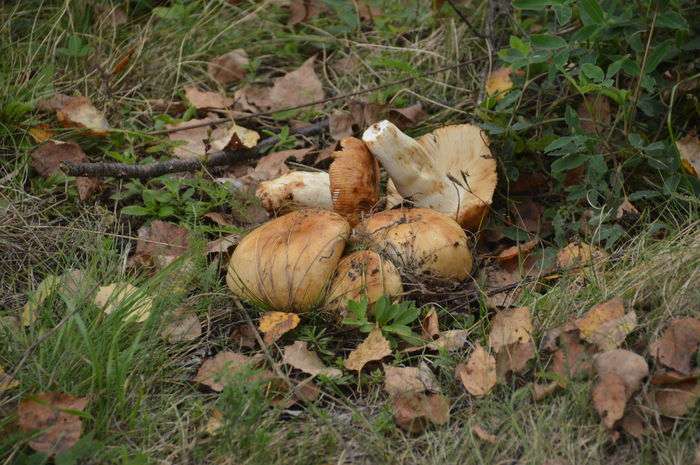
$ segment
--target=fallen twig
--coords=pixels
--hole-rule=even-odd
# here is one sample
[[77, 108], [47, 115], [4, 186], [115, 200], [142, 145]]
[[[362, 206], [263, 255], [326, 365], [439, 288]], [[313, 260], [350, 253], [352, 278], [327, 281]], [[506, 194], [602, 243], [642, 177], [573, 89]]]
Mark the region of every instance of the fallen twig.
[[[101, 178], [110, 177], [127, 179], [131, 178], [148, 179], [171, 173], [196, 171], [202, 168], [209, 168], [230, 165], [236, 162], [258, 157], [267, 149], [275, 145], [280, 139], [277, 135], [261, 140], [253, 149], [233, 150], [226, 150], [209, 153], [206, 159], [175, 159], [143, 165], [135, 165], [120, 163], [63, 163], [62, 168], [67, 176], [81, 176]], [[293, 129], [291, 133], [297, 135], [310, 135], [320, 133], [328, 128], [328, 118], [298, 129]]]

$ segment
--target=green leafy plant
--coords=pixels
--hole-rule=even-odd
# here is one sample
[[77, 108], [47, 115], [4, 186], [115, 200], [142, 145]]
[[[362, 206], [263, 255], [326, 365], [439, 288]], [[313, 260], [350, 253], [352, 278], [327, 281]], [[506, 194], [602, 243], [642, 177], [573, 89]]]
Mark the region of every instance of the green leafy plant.
[[373, 304], [371, 315], [367, 315], [369, 308], [367, 297], [363, 296], [359, 301], [350, 300], [347, 304], [348, 309], [352, 314], [352, 318], [343, 319], [343, 324], [356, 327], [362, 332], [367, 333], [371, 332], [374, 327], [378, 326], [384, 335], [398, 337], [411, 344], [417, 344], [423, 342], [422, 338], [413, 332], [409, 325], [418, 319], [420, 312], [412, 300], [393, 304], [387, 296], [383, 296]]

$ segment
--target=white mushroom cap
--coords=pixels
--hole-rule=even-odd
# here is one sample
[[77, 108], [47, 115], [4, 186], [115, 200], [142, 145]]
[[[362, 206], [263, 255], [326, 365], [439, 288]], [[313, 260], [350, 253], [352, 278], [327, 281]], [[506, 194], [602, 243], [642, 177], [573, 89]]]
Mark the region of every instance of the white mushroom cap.
[[334, 278], [330, 286], [326, 301], [328, 308], [342, 314], [346, 310], [346, 305], [349, 300], [359, 300], [364, 294], [371, 305], [384, 295], [391, 296], [399, 296], [403, 291], [401, 278], [397, 269], [390, 261], [382, 259], [378, 253], [368, 250], [360, 250], [352, 253], [342, 258], [338, 265]]
[[273, 180], [261, 182], [256, 191], [256, 195], [261, 201], [263, 208], [272, 213], [282, 213], [305, 208], [315, 208], [327, 210], [332, 210], [329, 174], [325, 172], [309, 172], [297, 171], [288, 173]]
[[478, 228], [491, 202], [497, 182], [496, 163], [488, 146], [488, 139], [479, 127], [467, 124], [448, 126], [438, 129], [415, 140], [400, 131], [394, 124], [385, 120], [371, 126], [363, 133], [363, 140], [389, 174], [401, 196], [413, 202], [415, 206], [437, 210], [452, 217], [462, 226], [471, 229]]
[[426, 275], [442, 280], [463, 280], [468, 276], [472, 268], [472, 258], [466, 234], [454, 220], [443, 214], [430, 209], [415, 208], [384, 211], [371, 216], [355, 228], [358, 239], [367, 241], [370, 249], [391, 260], [398, 269], [404, 272]]
[[229, 287], [235, 295], [270, 309], [288, 312], [299, 312], [307, 310], [319, 303], [342, 254], [351, 229], [346, 220], [338, 214], [329, 211], [308, 209], [295, 211], [270, 221], [257, 228], [243, 238], [231, 256], [226, 280]]

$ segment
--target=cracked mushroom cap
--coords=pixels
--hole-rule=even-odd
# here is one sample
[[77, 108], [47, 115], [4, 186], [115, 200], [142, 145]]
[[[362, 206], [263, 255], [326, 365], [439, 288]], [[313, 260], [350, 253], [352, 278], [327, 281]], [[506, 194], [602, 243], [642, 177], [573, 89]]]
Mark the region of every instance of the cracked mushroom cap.
[[382, 259], [378, 253], [368, 250], [354, 252], [342, 258], [338, 265], [334, 278], [330, 286], [326, 301], [328, 308], [339, 313], [344, 313], [348, 300], [358, 301], [365, 294], [370, 305], [384, 295], [391, 296], [399, 296], [403, 291], [401, 278], [397, 269], [390, 261]]
[[351, 230], [346, 220], [336, 213], [322, 210], [307, 209], [295, 211], [270, 221], [255, 229], [243, 238], [231, 256], [226, 279], [228, 286], [235, 295], [273, 310], [288, 312], [300, 312], [308, 310], [319, 302], [338, 264]]
[[260, 200], [262, 205], [269, 213], [282, 213], [305, 208], [315, 208], [327, 210], [332, 210], [329, 175], [325, 172], [309, 172], [297, 171], [288, 173], [272, 180], [261, 182], [256, 191], [256, 195]]
[[383, 211], [373, 215], [356, 227], [356, 233], [360, 240], [367, 240], [370, 248], [393, 262], [399, 270], [429, 276], [437, 279], [461, 281], [468, 276], [472, 268], [472, 257], [468, 245], [467, 236], [459, 224], [449, 217], [433, 210], [420, 208]]
[[388, 173], [401, 196], [410, 201], [417, 207], [428, 208], [447, 214], [467, 229], [478, 229], [491, 203], [497, 182], [496, 163], [488, 146], [488, 139], [479, 127], [467, 124], [442, 127], [415, 140], [400, 131], [394, 124], [385, 120], [371, 126], [363, 133], [363, 140]]
[[333, 210], [346, 218], [352, 226], [358, 223], [363, 215], [368, 213], [379, 201], [379, 164], [360, 139], [348, 137], [340, 141], [342, 150], [334, 152], [334, 160], [329, 169], [330, 187]]

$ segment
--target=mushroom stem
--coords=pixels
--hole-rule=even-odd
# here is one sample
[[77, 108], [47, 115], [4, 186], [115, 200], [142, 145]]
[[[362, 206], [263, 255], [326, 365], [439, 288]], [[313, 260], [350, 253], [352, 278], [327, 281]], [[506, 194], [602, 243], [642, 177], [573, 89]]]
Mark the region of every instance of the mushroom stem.
[[362, 138], [371, 151], [379, 160], [397, 187], [400, 194], [406, 198], [412, 197], [416, 194], [430, 193], [436, 191], [436, 185], [442, 185], [444, 181], [443, 177], [435, 170], [434, 161], [423, 145], [401, 131], [391, 122], [384, 120], [370, 126], [363, 134]]

